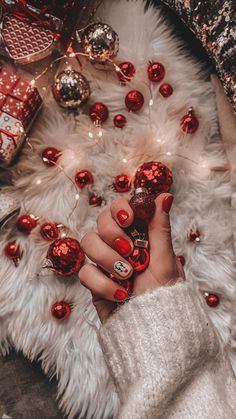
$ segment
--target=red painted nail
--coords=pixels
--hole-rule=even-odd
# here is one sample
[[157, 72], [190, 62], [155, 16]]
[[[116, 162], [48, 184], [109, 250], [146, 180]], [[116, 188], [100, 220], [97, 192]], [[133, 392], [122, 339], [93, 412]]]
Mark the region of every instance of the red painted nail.
[[123, 290], [119, 289], [118, 288], [114, 294], [114, 298], [118, 301], [122, 301], [125, 300], [128, 296], [127, 292]]
[[177, 256], [177, 258], [180, 262], [182, 265], [183, 267], [185, 264], [185, 259], [183, 255], [179, 255], [181, 256]]
[[120, 254], [124, 257], [128, 256], [131, 252], [132, 251], [132, 247], [130, 243], [126, 239], [122, 238], [117, 238], [116, 240], [115, 238], [113, 245], [114, 245], [114, 249]]
[[170, 196], [165, 197], [162, 202], [162, 207], [163, 211], [167, 213], [168, 214], [171, 208], [173, 202], [174, 196], [172, 195], [168, 195]]
[[120, 210], [119, 212], [118, 210], [117, 217], [117, 218], [120, 224], [124, 224], [127, 220], [129, 217], [129, 216], [128, 212], [124, 210]]

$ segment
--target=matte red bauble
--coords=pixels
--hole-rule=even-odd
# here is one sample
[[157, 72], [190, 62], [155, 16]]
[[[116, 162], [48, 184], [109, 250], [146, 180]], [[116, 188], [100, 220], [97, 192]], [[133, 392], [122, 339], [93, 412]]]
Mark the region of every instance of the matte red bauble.
[[119, 65], [120, 71], [117, 71], [117, 74], [120, 81], [125, 83], [126, 82], [131, 80], [134, 76], [136, 72], [136, 70], [134, 66], [131, 62], [124, 62], [120, 64]]
[[22, 253], [20, 249], [19, 245], [17, 245], [15, 241], [12, 241], [7, 243], [4, 249], [5, 256], [12, 260], [15, 264], [17, 266], [20, 259], [21, 259], [22, 255]]
[[190, 229], [189, 233], [188, 234], [189, 241], [199, 243], [201, 239], [200, 238], [200, 234], [199, 230], [195, 229]]
[[51, 309], [51, 313], [54, 318], [58, 320], [67, 320], [71, 313], [71, 308], [70, 304], [69, 304], [64, 301], [59, 301], [61, 302], [56, 302], [52, 305]]
[[92, 185], [94, 181], [93, 178], [93, 176], [90, 171], [86, 170], [82, 170], [78, 172], [77, 172], [75, 176], [75, 181], [77, 186], [82, 189], [87, 186], [90, 185]]
[[61, 152], [57, 149], [53, 147], [49, 147], [45, 149], [44, 149], [42, 153], [42, 159], [45, 165], [49, 166], [53, 166], [57, 161], [59, 159], [60, 155]]
[[95, 122], [98, 123], [103, 123], [108, 119], [109, 113], [107, 106], [105, 104], [98, 102], [96, 103], [94, 103], [90, 108], [89, 114], [91, 119]]
[[149, 223], [155, 212], [156, 207], [153, 194], [148, 193], [148, 191], [144, 188], [140, 188], [136, 189], [135, 193], [131, 198], [129, 202], [130, 205], [133, 210], [135, 218], [135, 224], [143, 224], [145, 225]]
[[205, 293], [205, 296], [206, 302], [210, 307], [214, 308], [218, 306], [220, 302], [219, 296], [215, 294], [209, 293]]
[[59, 230], [57, 226], [53, 223], [48, 222], [43, 224], [40, 229], [40, 233], [43, 239], [49, 241], [57, 239], [59, 235]]
[[124, 174], [122, 174], [115, 177], [113, 185], [116, 191], [119, 192], [128, 192], [131, 188], [131, 179], [128, 175]]
[[199, 122], [195, 115], [194, 114], [192, 108], [188, 111], [188, 114], [184, 115], [181, 120], [180, 124], [181, 128], [185, 133], [190, 134], [194, 134], [198, 128], [199, 124]]
[[156, 63], [150, 63], [147, 70], [149, 80], [153, 82], [159, 82], [164, 78], [165, 74], [165, 70], [164, 66], [160, 63]]
[[128, 110], [131, 111], [135, 112], [140, 110], [142, 107], [144, 103], [144, 97], [142, 93], [136, 90], [129, 91], [125, 98], [125, 104]]
[[114, 124], [117, 128], [123, 128], [126, 124], [127, 120], [125, 116], [121, 114], [117, 114], [117, 116], [116, 114], [113, 120]]
[[37, 219], [32, 216], [33, 215], [27, 214], [23, 214], [25, 215], [20, 216], [17, 221], [16, 226], [19, 231], [25, 234], [28, 234], [36, 227], [37, 223]]
[[69, 237], [64, 237], [66, 238], [61, 238], [54, 241], [50, 246], [47, 253], [47, 259], [51, 261], [52, 267], [56, 274], [66, 276], [70, 276], [78, 272], [84, 263], [85, 257], [84, 253], [78, 241], [74, 239]]
[[150, 260], [150, 255], [148, 250], [143, 248], [135, 247], [133, 251], [132, 255], [127, 258], [128, 262], [130, 263], [133, 268], [134, 271], [136, 272], [140, 272], [144, 271], [148, 267]]
[[171, 85], [167, 83], [163, 83], [160, 87], [159, 90], [160, 94], [164, 97], [166, 98], [172, 95], [173, 91], [173, 89]]
[[165, 192], [169, 192], [171, 186], [173, 181], [172, 176], [172, 172], [167, 166], [160, 162], [147, 162], [140, 166], [137, 170], [134, 177], [134, 184], [135, 188], [141, 187], [142, 188], [146, 188], [150, 194], [153, 194], [155, 198], [159, 194]]
[[101, 206], [103, 201], [103, 198], [100, 196], [98, 196], [94, 194], [90, 196], [89, 200], [89, 204], [93, 206]]

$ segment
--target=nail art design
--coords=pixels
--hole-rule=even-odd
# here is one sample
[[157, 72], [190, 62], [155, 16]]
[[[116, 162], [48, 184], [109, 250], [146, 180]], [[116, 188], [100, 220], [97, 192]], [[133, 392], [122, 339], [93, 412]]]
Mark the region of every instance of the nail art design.
[[132, 267], [128, 264], [124, 262], [120, 261], [118, 261], [114, 263], [114, 268], [115, 272], [119, 274], [120, 276], [124, 278], [128, 276], [130, 273], [132, 269]]
[[127, 220], [129, 217], [129, 216], [128, 212], [124, 210], [120, 210], [120, 212], [119, 210], [117, 214], [117, 218], [119, 222], [119, 223], [123, 225]]
[[124, 301], [128, 296], [127, 292], [123, 290], [119, 289], [118, 288], [114, 294], [114, 298], [118, 301]]

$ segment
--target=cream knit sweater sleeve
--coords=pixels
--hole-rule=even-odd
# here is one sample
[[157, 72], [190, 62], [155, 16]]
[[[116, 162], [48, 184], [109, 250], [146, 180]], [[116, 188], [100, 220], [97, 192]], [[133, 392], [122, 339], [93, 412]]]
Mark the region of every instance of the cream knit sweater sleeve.
[[121, 403], [119, 419], [155, 419], [159, 418], [190, 419], [236, 419], [236, 386], [231, 369], [224, 355], [220, 342], [200, 300], [197, 292], [190, 283], [179, 283], [171, 287], [163, 287], [137, 297], [126, 303], [101, 327], [100, 336], [100, 341], [110, 373], [114, 381]]

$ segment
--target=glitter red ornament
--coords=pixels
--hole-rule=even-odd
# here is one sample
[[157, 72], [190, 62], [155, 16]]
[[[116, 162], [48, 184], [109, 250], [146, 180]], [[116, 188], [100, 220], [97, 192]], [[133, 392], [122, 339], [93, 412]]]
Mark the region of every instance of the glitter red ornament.
[[134, 188], [142, 187], [140, 188], [146, 188], [148, 192], [154, 195], [154, 197], [161, 193], [165, 192], [169, 192], [173, 181], [172, 176], [172, 172], [167, 166], [160, 162], [146, 162], [138, 168], [135, 174], [134, 179]]
[[50, 166], [56, 165], [55, 164], [59, 158], [61, 154], [60, 154], [61, 152], [57, 149], [53, 147], [48, 147], [44, 149], [42, 153], [42, 159], [45, 165]]
[[64, 301], [59, 301], [61, 302], [56, 302], [52, 305], [51, 309], [51, 313], [54, 318], [58, 320], [64, 320], [68, 319], [71, 313], [71, 305]]
[[129, 91], [125, 98], [125, 104], [128, 110], [131, 111], [135, 112], [140, 110], [142, 107], [144, 103], [144, 97], [142, 93], [136, 90]]
[[17, 221], [16, 226], [19, 231], [25, 234], [29, 234], [36, 226], [37, 224], [38, 218], [37, 218], [30, 214], [24, 214], [20, 216]]
[[48, 222], [46, 223], [44, 223], [40, 228], [40, 232], [41, 236], [44, 240], [49, 241], [57, 239], [59, 235], [59, 230], [56, 224]]
[[147, 72], [149, 80], [153, 82], [159, 82], [164, 78], [165, 74], [165, 69], [163, 65], [160, 63], [156, 62], [154, 63], [150, 63], [147, 69]]
[[152, 194], [148, 193], [147, 189], [143, 188], [140, 188], [136, 189], [135, 193], [131, 198], [129, 202], [129, 203], [134, 213], [135, 221], [135, 225], [146, 225], [149, 223], [155, 212], [156, 207], [154, 199], [154, 197]]
[[86, 170], [80, 170], [80, 171], [76, 173], [75, 178], [75, 182], [78, 187], [82, 189], [87, 186], [92, 185], [94, 181], [93, 178], [93, 176], [90, 171]]
[[90, 196], [89, 200], [89, 204], [93, 206], [97, 206], [98, 207], [102, 205], [103, 199], [101, 196], [98, 196], [94, 194]]
[[132, 255], [127, 258], [128, 262], [130, 263], [133, 268], [134, 271], [139, 273], [147, 269], [148, 266], [150, 261], [150, 255], [148, 250], [143, 248], [135, 247], [133, 251]]
[[194, 134], [198, 128], [199, 124], [199, 122], [195, 115], [194, 114], [193, 108], [189, 108], [188, 113], [182, 117], [180, 124], [181, 128], [185, 133], [190, 134]]
[[125, 116], [121, 114], [117, 114], [117, 116], [116, 114], [113, 120], [114, 124], [117, 128], [123, 128], [126, 124], [127, 120]]
[[188, 237], [189, 241], [197, 243], [199, 243], [201, 239], [200, 238], [200, 234], [199, 230], [195, 229], [190, 229], [189, 234], [188, 232]]
[[64, 276], [70, 276], [74, 274], [79, 271], [79, 270], [83, 265], [85, 260], [85, 256], [83, 251], [78, 241], [75, 239], [69, 237], [65, 237], [56, 240], [51, 244], [48, 250], [47, 255], [47, 259], [52, 262], [52, 267], [56, 274]]
[[118, 192], [122, 193], [127, 192], [131, 189], [131, 180], [130, 176], [129, 176], [125, 174], [122, 174], [115, 177], [113, 185], [115, 190]]
[[10, 242], [9, 242], [5, 245], [4, 250], [5, 256], [10, 259], [14, 262], [15, 266], [18, 266], [19, 262], [22, 257], [22, 252], [19, 245], [17, 245], [16, 241], [12, 241]]
[[136, 72], [135, 66], [130, 62], [124, 62], [119, 64], [119, 71], [117, 68], [117, 74], [120, 81], [124, 83], [131, 80], [134, 76]]
[[96, 102], [98, 103], [94, 103], [90, 108], [89, 114], [92, 121], [94, 121], [96, 125], [100, 125], [106, 121], [108, 119], [109, 113], [108, 109], [106, 105], [100, 102]]
[[173, 89], [171, 85], [167, 83], [163, 83], [160, 87], [159, 90], [160, 94], [164, 97], [166, 98], [172, 95], [173, 91]]
[[208, 306], [214, 308], [218, 306], [220, 302], [220, 299], [218, 295], [211, 293], [207, 293], [206, 291], [205, 295], [205, 299]]

